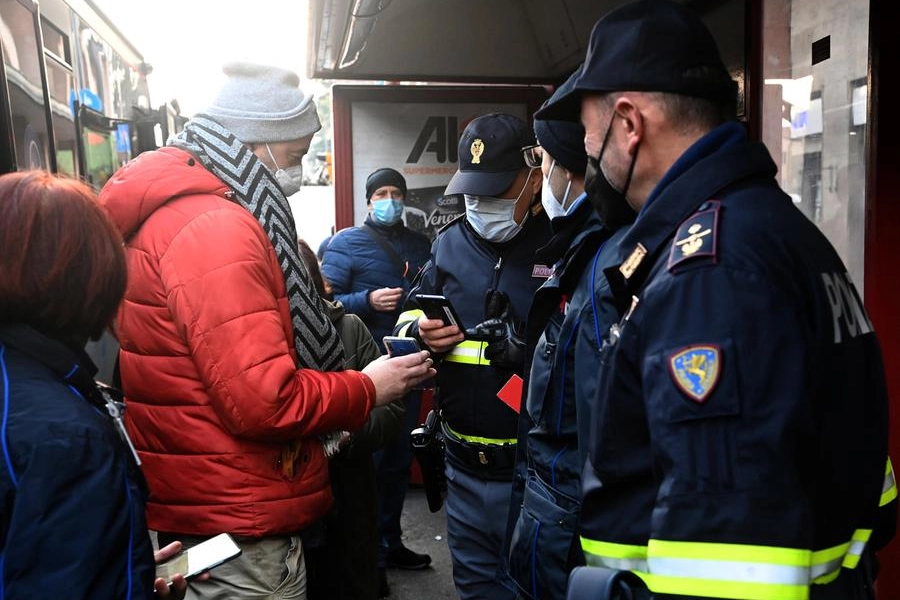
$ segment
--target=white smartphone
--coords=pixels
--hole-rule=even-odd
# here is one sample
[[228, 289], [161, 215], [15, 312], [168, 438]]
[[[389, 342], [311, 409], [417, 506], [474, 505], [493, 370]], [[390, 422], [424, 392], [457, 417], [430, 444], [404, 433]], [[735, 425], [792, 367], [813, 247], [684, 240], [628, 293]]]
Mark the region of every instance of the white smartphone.
[[240, 555], [242, 551], [229, 534], [222, 533], [183, 551], [162, 563], [156, 565], [156, 577], [165, 579], [170, 585], [175, 574], [181, 574], [187, 579], [195, 577]]

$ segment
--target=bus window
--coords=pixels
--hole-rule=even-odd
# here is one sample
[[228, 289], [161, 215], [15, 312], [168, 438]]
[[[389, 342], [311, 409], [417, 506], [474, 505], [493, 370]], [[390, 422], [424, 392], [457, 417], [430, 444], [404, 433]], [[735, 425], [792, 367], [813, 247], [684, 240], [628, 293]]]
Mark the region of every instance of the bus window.
[[97, 189], [100, 189], [118, 168], [124, 165], [131, 158], [131, 128], [129, 123], [121, 120], [112, 119], [83, 106], [80, 111], [80, 118], [82, 126], [82, 139], [85, 169], [85, 179]]
[[57, 167], [58, 172], [72, 176], [77, 176], [77, 132], [74, 119], [73, 106], [70, 101], [74, 96], [74, 87], [72, 71], [62, 64], [47, 56], [47, 72], [51, 101], [51, 108]]
[[42, 19], [42, 30], [45, 50], [53, 135], [56, 157], [57, 171], [70, 176], [77, 176], [77, 134], [74, 117], [74, 105], [72, 101], [75, 97], [74, 82], [67, 36], [60, 31], [45, 19]]
[[19, 170], [49, 167], [49, 141], [40, 66], [41, 52], [37, 40], [34, 12], [16, 0], [0, 0], [0, 38], [7, 79], [10, 111], [12, 116], [11, 131], [14, 142], [14, 164], [8, 166]]

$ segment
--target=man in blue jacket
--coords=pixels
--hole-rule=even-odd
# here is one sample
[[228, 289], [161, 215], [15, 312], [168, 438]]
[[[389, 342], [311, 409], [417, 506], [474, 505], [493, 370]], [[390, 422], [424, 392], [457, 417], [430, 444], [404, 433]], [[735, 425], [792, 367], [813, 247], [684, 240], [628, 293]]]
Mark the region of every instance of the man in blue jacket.
[[654, 598], [832, 599], [873, 598], [874, 552], [893, 536], [897, 492], [887, 452], [888, 406], [879, 344], [845, 266], [828, 240], [777, 185], [777, 169], [764, 145], [748, 141], [744, 127], [735, 120], [736, 88], [704, 23], [684, 5], [664, 0], [641, 0], [616, 9], [595, 24], [585, 62], [572, 91], [538, 113], [537, 118], [582, 120], [588, 157], [587, 190], [603, 203], [627, 201], [639, 216], [619, 243], [613, 267], [605, 270], [620, 319], [605, 332], [597, 394], [592, 398], [588, 464], [583, 473], [582, 544], [588, 564], [631, 571], [643, 580]]
[[407, 227], [402, 219], [407, 188], [405, 178], [396, 170], [389, 168], [379, 168], [367, 177], [365, 191], [369, 213], [363, 225], [342, 230], [332, 237], [322, 256], [322, 273], [332, 287], [335, 299], [343, 304], [347, 312], [359, 316], [369, 329], [379, 346], [384, 351], [382, 338], [390, 333], [395, 323], [410, 283], [428, 260], [430, 243], [426, 236]]
[[[615, 255], [615, 246], [628, 228], [622, 227], [635, 216], [626, 204], [618, 221], [610, 213], [602, 220], [583, 191], [587, 157], [584, 150], [584, 128], [577, 122], [536, 119], [533, 124], [539, 146], [526, 150], [525, 157], [530, 166], [541, 167], [544, 178], [541, 199], [544, 210], [552, 219], [553, 238], [537, 255], [553, 266], [551, 277], [536, 291], [527, 319], [527, 362], [532, 368], [525, 372], [526, 395], [520, 416], [517, 466], [510, 509], [509, 573], [518, 586], [520, 597], [541, 600], [565, 597], [567, 577], [573, 567], [584, 564], [577, 528], [580, 510], [581, 473], [587, 455], [586, 446], [591, 422], [587, 404], [596, 389], [602, 334], [616, 318], [614, 306], [608, 301], [594, 302], [595, 297], [609, 297], [608, 285], [603, 273]], [[577, 72], [556, 91], [548, 103], [568, 93], [572, 88]]]
[[[430, 243], [427, 237], [406, 227], [402, 219], [407, 188], [405, 178], [395, 169], [381, 167], [368, 176], [365, 190], [369, 212], [364, 225], [339, 231], [329, 242], [322, 259], [322, 273], [332, 287], [335, 299], [343, 304], [347, 312], [359, 316], [372, 334], [383, 353], [383, 337], [390, 334], [412, 280], [428, 260]], [[406, 396], [406, 416], [403, 429], [393, 444], [376, 454], [380, 528], [382, 539], [382, 552], [379, 558], [380, 594], [387, 595], [389, 588], [384, 570], [386, 566], [407, 569], [426, 568], [431, 562], [430, 556], [406, 548], [401, 541], [401, 516], [408, 483], [412, 454], [409, 442], [409, 432], [417, 425], [421, 399], [419, 391]]]

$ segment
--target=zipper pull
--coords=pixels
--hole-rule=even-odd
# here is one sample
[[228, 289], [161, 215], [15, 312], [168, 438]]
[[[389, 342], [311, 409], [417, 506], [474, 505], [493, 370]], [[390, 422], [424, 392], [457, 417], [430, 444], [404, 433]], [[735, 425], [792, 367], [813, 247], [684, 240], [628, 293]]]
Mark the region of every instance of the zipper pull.
[[137, 452], [128, 434], [122, 418], [125, 408], [124, 403], [115, 402], [109, 393], [101, 389], [100, 391], [106, 402], [106, 408], [109, 415], [113, 420], [120, 437], [126, 444], [130, 450], [134, 458], [137, 465], [141, 467], [141, 461]]
[[501, 268], [503, 260], [503, 257], [501, 256], [496, 264], [494, 268], [495, 271], [499, 271]]

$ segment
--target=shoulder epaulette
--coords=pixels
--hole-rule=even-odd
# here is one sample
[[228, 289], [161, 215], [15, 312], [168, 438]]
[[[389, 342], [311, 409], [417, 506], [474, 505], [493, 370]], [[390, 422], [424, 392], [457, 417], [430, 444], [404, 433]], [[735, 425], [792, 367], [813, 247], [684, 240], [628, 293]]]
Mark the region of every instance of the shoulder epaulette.
[[683, 263], [699, 258], [704, 258], [714, 263], [717, 255], [717, 232], [721, 202], [717, 200], [708, 200], [701, 205], [698, 210], [680, 224], [671, 247], [667, 267], [670, 272]]

